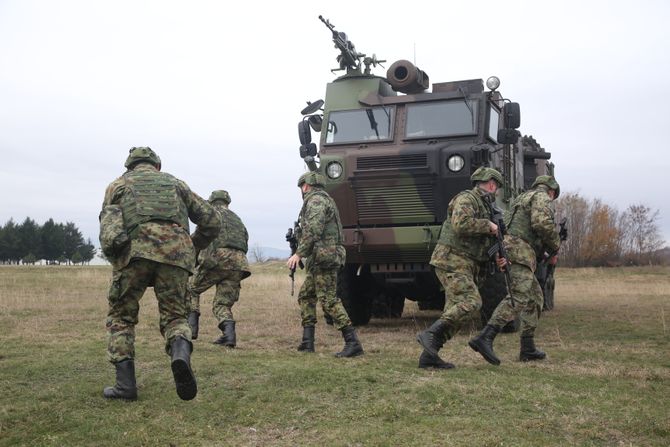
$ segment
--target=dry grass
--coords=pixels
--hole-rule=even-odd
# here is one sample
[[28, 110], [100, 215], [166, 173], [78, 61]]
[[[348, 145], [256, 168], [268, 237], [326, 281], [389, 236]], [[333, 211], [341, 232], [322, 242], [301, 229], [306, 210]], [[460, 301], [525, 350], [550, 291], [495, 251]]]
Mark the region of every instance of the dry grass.
[[297, 295], [303, 276], [296, 276], [296, 296], [290, 296], [290, 280], [282, 264], [253, 265], [253, 275], [243, 282], [241, 300], [234, 308], [238, 331], [238, 350], [224, 350], [208, 342], [219, 336], [210, 308], [213, 290], [203, 294], [200, 339], [195, 342], [194, 365], [201, 389], [196, 399], [188, 404], [176, 399], [159, 332], [157, 306], [152, 290], [142, 299], [137, 336], [139, 402], [106, 402], [99, 394], [114, 375], [105, 360], [106, 293], [111, 271], [104, 267], [0, 267], [0, 389], [0, 445], [104, 445], [118, 442], [133, 445], [670, 445], [670, 418], [666, 407], [670, 389], [670, 337], [667, 318], [670, 313], [670, 268], [558, 270], [556, 309], [544, 315], [536, 340], [548, 353], [548, 360], [531, 364], [518, 363], [518, 335], [500, 335], [495, 347], [504, 364], [497, 368], [488, 365], [465, 345], [475, 328], [468, 326], [443, 348], [442, 355], [459, 366], [455, 371], [425, 371], [415, 368], [420, 350], [414, 336], [438, 317], [438, 311], [419, 311], [415, 303], [407, 302], [401, 319], [375, 320], [358, 331], [367, 353], [358, 359], [338, 360], [331, 355], [343, 346], [340, 334], [321, 320], [317, 328], [317, 355], [304, 355], [294, 351], [301, 335]]

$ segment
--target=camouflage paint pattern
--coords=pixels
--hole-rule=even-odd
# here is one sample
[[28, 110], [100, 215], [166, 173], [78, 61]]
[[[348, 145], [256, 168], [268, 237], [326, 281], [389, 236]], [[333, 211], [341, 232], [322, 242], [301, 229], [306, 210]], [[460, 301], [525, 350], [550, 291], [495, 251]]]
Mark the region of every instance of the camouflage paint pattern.
[[[446, 217], [447, 205], [456, 194], [471, 187], [470, 176], [481, 164], [498, 169], [505, 177], [504, 198], [509, 200], [531, 184], [534, 178], [551, 167], [547, 161], [551, 156], [530, 137], [521, 138], [515, 147], [496, 143], [496, 131], [505, 127], [502, 94], [497, 91], [485, 91], [483, 79], [433, 83], [431, 91], [422, 91], [428, 83], [428, 74], [407, 62], [403, 66], [407, 75], [417, 69], [426, 79], [409, 87], [390, 67], [385, 77], [372, 74], [368, 58], [368, 63], [361, 59], [356, 67], [347, 67], [346, 74], [327, 84], [320, 131], [319, 154], [320, 166], [305, 160], [310, 168], [323, 174], [327, 181], [325, 188], [337, 204], [342, 220], [347, 267], [369, 266], [370, 270], [385, 275], [376, 277], [379, 283], [397, 274], [397, 279], [413, 277], [418, 280], [402, 288], [407, 297], [421, 295], [427, 298], [440, 290], [419, 292], [418, 279], [432, 274], [429, 262], [437, 241], [438, 231]], [[412, 104], [434, 104], [439, 101], [467, 104], [474, 131], [456, 135], [435, 135], [420, 137], [407, 134], [409, 109]], [[355, 123], [360, 129], [375, 129], [373, 108], [382, 106], [392, 109], [378, 139], [364, 138], [359, 141], [335, 140], [337, 129], [329, 123], [333, 112], [363, 110], [372, 112]], [[330, 163], [339, 163], [343, 169], [338, 179], [327, 176]], [[463, 168], [451, 170], [449, 160], [453, 155], [463, 157]]]
[[348, 315], [336, 293], [338, 269], [323, 269], [311, 266], [307, 268], [306, 277], [298, 295], [298, 301], [301, 312], [302, 327], [313, 326], [317, 323], [317, 318], [316, 307], [317, 301], [321, 304], [323, 311], [333, 319], [334, 326], [339, 330], [352, 325]]
[[109, 307], [106, 323], [108, 334], [108, 360], [113, 363], [134, 358], [135, 327], [138, 322], [139, 302], [148, 287], [153, 287], [158, 302], [160, 331], [165, 339], [165, 350], [170, 355], [170, 344], [177, 335], [191, 341], [191, 329], [186, 319], [188, 308], [186, 291], [188, 272], [179, 267], [144, 259], [135, 259], [122, 269], [114, 270], [108, 296]]

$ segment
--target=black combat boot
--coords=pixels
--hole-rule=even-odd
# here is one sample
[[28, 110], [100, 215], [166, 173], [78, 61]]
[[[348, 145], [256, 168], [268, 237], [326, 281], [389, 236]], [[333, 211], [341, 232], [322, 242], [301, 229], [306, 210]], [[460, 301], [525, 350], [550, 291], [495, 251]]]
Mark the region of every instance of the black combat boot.
[[500, 361], [493, 351], [493, 342], [495, 338], [500, 331], [498, 327], [489, 324], [484, 327], [480, 333], [468, 342], [469, 346], [475, 351], [480, 353], [486, 361], [494, 365], [499, 365]]
[[437, 355], [432, 355], [424, 349], [419, 359], [419, 368], [426, 368], [447, 369], [451, 369], [455, 368], [455, 365], [449, 362], [444, 361]]
[[198, 338], [199, 324], [199, 319], [200, 313], [195, 311], [191, 311], [188, 315], [188, 322], [191, 328], [192, 332], [192, 340], [196, 340]]
[[217, 344], [232, 348], [236, 347], [236, 342], [235, 321], [231, 320], [226, 320], [219, 323], [218, 328], [224, 333], [212, 343]]
[[438, 319], [428, 328], [417, 335], [417, 340], [428, 354], [434, 357], [438, 357], [438, 352], [443, 346], [446, 339], [446, 332], [449, 326], [445, 320]]
[[171, 367], [175, 382], [177, 394], [183, 400], [191, 400], [197, 395], [197, 387], [196, 380], [190, 365], [190, 356], [192, 349], [192, 344], [187, 340], [181, 336], [176, 336], [171, 344]]
[[335, 354], [336, 357], [353, 357], [361, 355], [364, 353], [362, 346], [359, 341], [356, 334], [355, 328], [352, 326], [346, 326], [341, 330], [345, 343], [343, 350]]
[[127, 359], [115, 364], [116, 372], [116, 386], [104, 388], [103, 392], [104, 398], [116, 399], [137, 400], [137, 393], [134, 363], [133, 359]]
[[534, 344], [534, 339], [533, 335], [526, 335], [520, 337], [521, 344], [520, 355], [519, 357], [520, 361], [527, 361], [542, 360], [546, 358], [546, 353], [537, 349]]
[[314, 326], [304, 326], [303, 329], [303, 335], [301, 344], [297, 348], [298, 351], [307, 352], [315, 352], [314, 344], [315, 328]]

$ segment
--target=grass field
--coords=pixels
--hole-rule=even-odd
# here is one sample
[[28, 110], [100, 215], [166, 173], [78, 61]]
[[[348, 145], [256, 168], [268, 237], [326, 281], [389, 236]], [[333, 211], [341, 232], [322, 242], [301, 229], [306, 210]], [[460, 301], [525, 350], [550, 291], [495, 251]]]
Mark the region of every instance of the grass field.
[[320, 322], [317, 328], [317, 353], [312, 355], [295, 352], [301, 333], [298, 308], [285, 269], [279, 264], [253, 266], [253, 276], [244, 282], [240, 302], [234, 309], [238, 332], [238, 349], [228, 350], [209, 343], [219, 334], [210, 310], [212, 291], [204, 293], [200, 335], [192, 359], [200, 389], [196, 400], [185, 402], [178, 399], [158, 328], [158, 312], [153, 290], [142, 299], [136, 346], [139, 401], [128, 403], [102, 399], [102, 387], [113, 384], [114, 373], [105, 356], [106, 292], [111, 271], [105, 267], [0, 267], [0, 446], [137, 446], [263, 446], [272, 445], [369, 446], [447, 445], [462, 446], [665, 446], [670, 445], [670, 268], [592, 269], [558, 269], [556, 308], [544, 315], [535, 341], [549, 354], [546, 362], [518, 363], [518, 334], [502, 334], [496, 341], [496, 351], [504, 363], [498, 368], [487, 364], [465, 344], [475, 329], [466, 328], [440, 352], [458, 368], [451, 371], [427, 371], [416, 368], [420, 348], [414, 336], [438, 317], [437, 311], [424, 312], [408, 301], [401, 319], [375, 320], [358, 332], [367, 354], [356, 359], [336, 359], [332, 354], [342, 348], [340, 333]]

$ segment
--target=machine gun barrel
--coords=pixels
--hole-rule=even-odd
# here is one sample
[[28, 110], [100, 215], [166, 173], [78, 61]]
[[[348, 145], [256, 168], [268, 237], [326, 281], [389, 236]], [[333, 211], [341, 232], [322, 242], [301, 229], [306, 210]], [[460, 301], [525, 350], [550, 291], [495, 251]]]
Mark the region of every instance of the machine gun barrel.
[[355, 48], [352, 42], [348, 40], [346, 34], [343, 32], [339, 32], [335, 30], [335, 26], [326, 19], [319, 15], [319, 19], [323, 22], [332, 33], [333, 42], [340, 51], [340, 55], [338, 55], [337, 59], [340, 64], [340, 69], [351, 68], [357, 68], [359, 64], [359, 58], [365, 57], [365, 54], [356, 52]]

